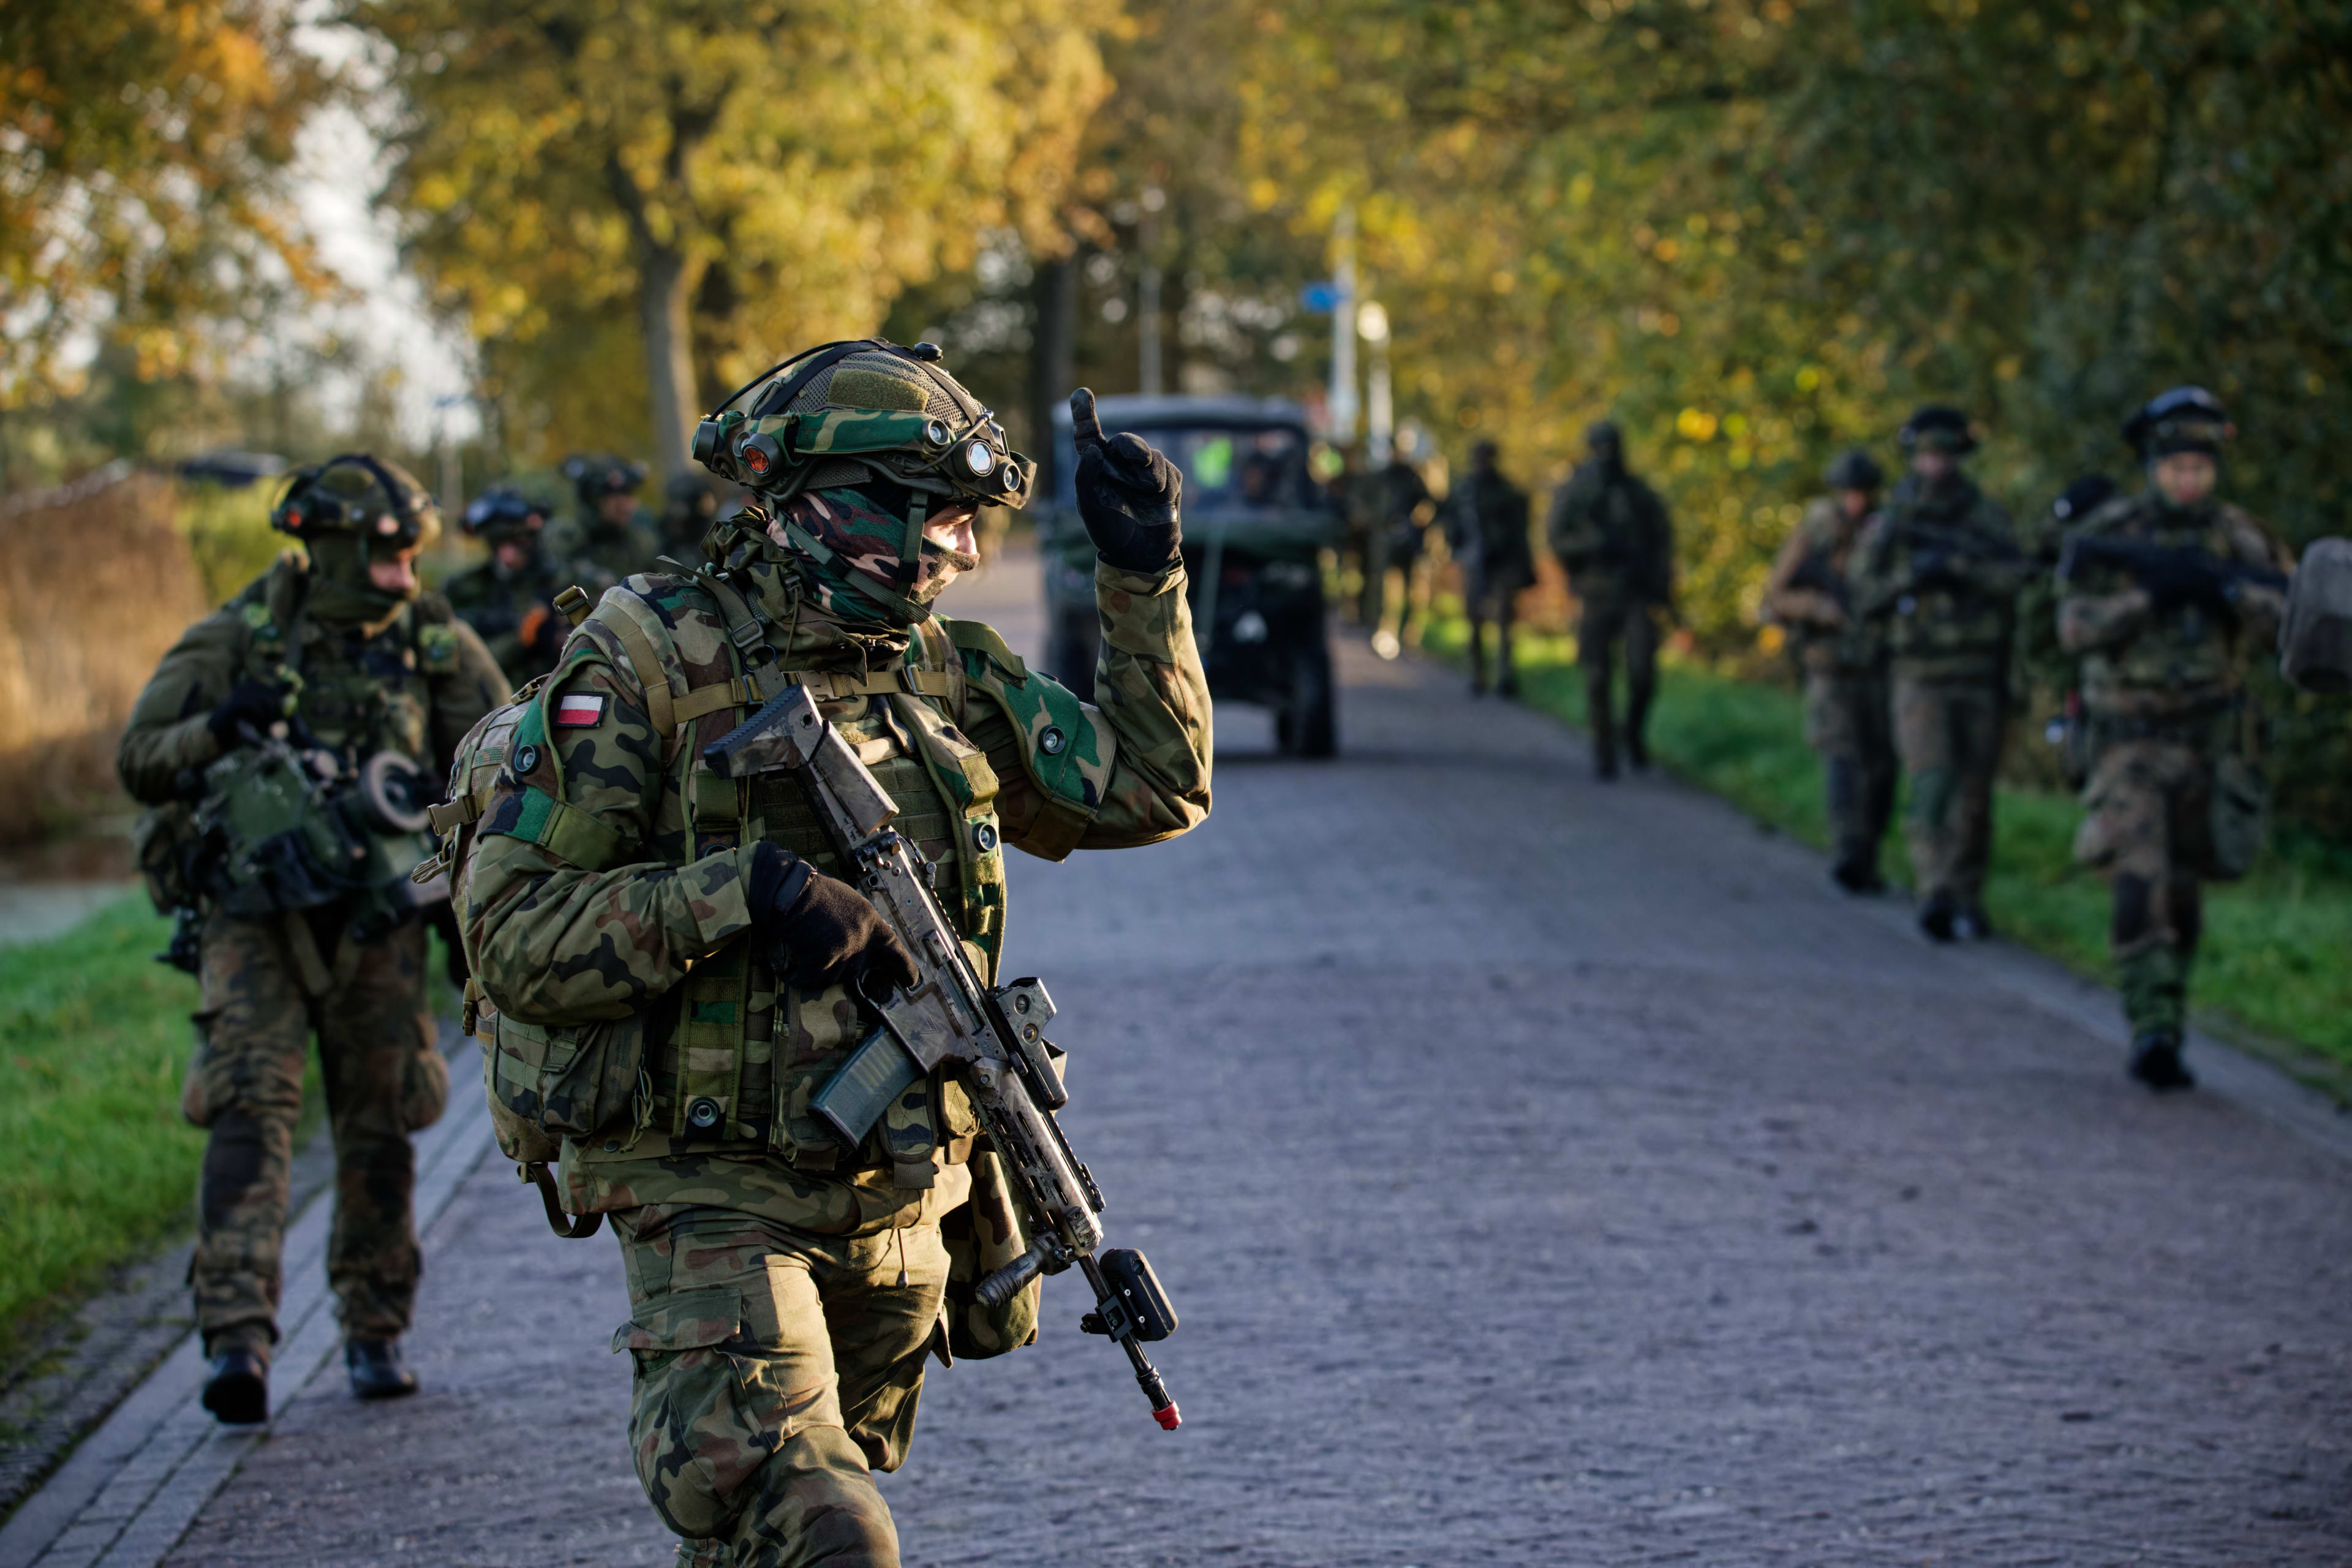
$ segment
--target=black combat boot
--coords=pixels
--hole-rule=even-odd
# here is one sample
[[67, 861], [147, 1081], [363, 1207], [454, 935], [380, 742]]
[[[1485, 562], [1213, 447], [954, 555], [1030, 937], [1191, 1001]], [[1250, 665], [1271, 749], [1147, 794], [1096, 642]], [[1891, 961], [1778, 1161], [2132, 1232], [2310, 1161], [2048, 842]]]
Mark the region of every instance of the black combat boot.
[[419, 1384], [415, 1375], [406, 1365], [397, 1340], [369, 1340], [353, 1338], [346, 1342], [346, 1363], [354, 1394], [364, 1401], [401, 1397], [416, 1392]]
[[1955, 923], [1961, 912], [1958, 900], [1948, 891], [1939, 890], [1931, 896], [1922, 907], [1917, 917], [1918, 928], [1930, 939], [1938, 942], [1949, 942], [1955, 939]]
[[211, 1358], [210, 1373], [202, 1392], [202, 1404], [222, 1425], [248, 1426], [267, 1422], [268, 1412], [268, 1362], [257, 1351], [247, 1346], [232, 1347]]
[[1832, 876], [1836, 884], [1849, 893], [1860, 896], [1874, 895], [1884, 891], [1886, 884], [1876, 866], [1874, 858], [1865, 850], [1849, 848], [1832, 864]]
[[2130, 1075], [2157, 1094], [2194, 1089], [2197, 1080], [2181, 1060], [2182, 1044], [2179, 1035], [2168, 1030], [2153, 1030], [2137, 1036], [2132, 1043], [2128, 1069]]
[[1953, 935], [1959, 940], [1988, 940], [1994, 935], [1994, 930], [1980, 906], [1969, 904], [1961, 907], [1953, 922]]
[[1614, 782], [1619, 776], [1618, 763], [1614, 746], [1606, 740], [1595, 740], [1593, 764], [1596, 778], [1602, 782]]

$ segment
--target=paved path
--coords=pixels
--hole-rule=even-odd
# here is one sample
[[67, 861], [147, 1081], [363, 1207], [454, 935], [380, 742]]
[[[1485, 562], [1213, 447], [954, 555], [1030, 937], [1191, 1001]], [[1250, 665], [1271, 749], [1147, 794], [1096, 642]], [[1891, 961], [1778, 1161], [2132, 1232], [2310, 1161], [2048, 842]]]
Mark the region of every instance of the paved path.
[[[1257, 716], [1227, 716], [1213, 821], [1162, 849], [1015, 867], [1010, 963], [1049, 978], [1078, 1097], [1066, 1121], [1109, 1194], [1112, 1241], [1148, 1247], [1184, 1319], [1160, 1359], [1187, 1426], [1160, 1433], [1113, 1351], [1076, 1332], [1076, 1292], [1054, 1281], [1038, 1348], [934, 1376], [909, 1468], [886, 1482], [912, 1564], [1466, 1565], [1492, 1563], [2352, 1564], [2352, 1165], [2324, 1116], [2294, 1129], [2214, 1093], [2156, 1101], [2126, 1082], [2106, 1005], [2008, 950], [1932, 951], [1891, 910], [1833, 897], [1816, 858], [1669, 782], [1589, 783], [1575, 739], [1522, 710], [1467, 703], [1453, 679], [1349, 656], [1342, 760], [1317, 766], [1270, 759]], [[323, 1375], [290, 1405], [168, 1558], [174, 1564], [660, 1564], [667, 1548], [636, 1491], [622, 1436], [628, 1364], [603, 1348], [625, 1305], [611, 1242], [558, 1242], [494, 1158], [462, 1184], [432, 1232], [416, 1353], [429, 1392], [389, 1409], [362, 1409]], [[2222, 1076], [2292, 1120], [2299, 1101], [2242, 1064]]]

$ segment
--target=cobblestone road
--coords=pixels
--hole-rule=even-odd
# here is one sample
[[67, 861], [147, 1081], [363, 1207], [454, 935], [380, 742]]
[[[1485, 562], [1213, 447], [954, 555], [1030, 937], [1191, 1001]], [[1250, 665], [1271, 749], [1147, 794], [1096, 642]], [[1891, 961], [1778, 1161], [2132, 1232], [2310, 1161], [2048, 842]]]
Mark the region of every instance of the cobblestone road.
[[[1422, 1566], [1507, 1563], [2352, 1564], [2352, 1164], [2208, 1094], [2157, 1102], [2122, 1079], [2116, 1048], [2001, 978], [2021, 961], [1928, 950], [1890, 916], [1832, 898], [1816, 859], [1670, 783], [1590, 784], [1572, 737], [1522, 711], [1468, 703], [1451, 679], [1349, 657], [1343, 759], [1317, 766], [1246, 754], [1265, 726], [1237, 712], [1223, 727], [1216, 815], [1201, 832], [1156, 851], [1015, 866], [1011, 964], [1049, 978], [1078, 1099], [1065, 1121], [1109, 1194], [1112, 1241], [1148, 1247], [1184, 1319], [1160, 1359], [1187, 1425], [1160, 1434], [1111, 1348], [1076, 1333], [1077, 1291], [1055, 1280], [1036, 1349], [934, 1376], [909, 1467], [886, 1482], [912, 1563]], [[292, 1406], [171, 1558], [176, 1563], [660, 1564], [667, 1560], [624, 1449], [627, 1363], [604, 1348], [625, 1308], [611, 1242], [561, 1243], [494, 1158], [478, 1172], [432, 1234], [416, 1353], [429, 1392], [399, 1406], [362, 1410], [327, 1378]]]

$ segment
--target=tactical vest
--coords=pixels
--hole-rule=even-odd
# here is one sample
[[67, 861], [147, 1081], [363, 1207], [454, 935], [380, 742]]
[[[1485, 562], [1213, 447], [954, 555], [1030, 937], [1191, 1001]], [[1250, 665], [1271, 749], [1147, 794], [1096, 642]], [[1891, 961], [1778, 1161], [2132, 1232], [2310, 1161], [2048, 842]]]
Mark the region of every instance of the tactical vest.
[[[2216, 621], [2210, 610], [2191, 602], [2154, 608], [2137, 631], [2120, 644], [2091, 650], [2081, 660], [2085, 696], [2096, 706], [2100, 700], [2126, 690], [2145, 696], [2177, 697], [2183, 710], [2210, 708], [2217, 697], [2238, 685], [2232, 626]], [[2237, 559], [2236, 547], [2219, 516], [2168, 526], [2143, 497], [2121, 503], [2111, 517], [2095, 517], [2085, 531], [2134, 539], [2170, 548], [2200, 547], [2224, 560]], [[2118, 592], [2131, 584], [2127, 574], [2106, 574], [2097, 592]], [[2149, 526], [2132, 526], [2145, 518]]]
[[430, 767], [430, 679], [457, 671], [458, 646], [446, 603], [433, 595], [402, 605], [386, 626], [360, 644], [355, 660], [342, 639], [328, 635], [336, 656], [322, 663], [303, 648], [302, 574], [281, 565], [231, 602], [244, 630], [240, 656], [241, 675], [292, 687], [298, 693], [298, 713], [323, 744], [357, 761], [387, 749]]
[[[844, 871], [803, 789], [789, 776], [732, 781], [711, 773], [701, 752], [789, 684], [805, 684], [901, 808], [895, 825], [935, 867], [935, 886], [983, 980], [992, 980], [1003, 927], [1004, 887], [995, 770], [955, 726], [952, 714], [977, 688], [1003, 700], [970, 669], [1011, 670], [1045, 707], [1035, 713], [1005, 709], [1051, 761], [1081, 729], [1077, 699], [1056, 686], [1029, 679], [992, 631], [980, 625], [933, 620], [915, 627], [899, 667], [860, 676], [782, 670], [746, 660], [766, 632], [751, 605], [725, 581], [706, 571], [695, 576], [727, 627], [719, 664], [688, 665], [659, 613], [628, 586], [608, 593], [578, 632], [637, 675], [655, 731], [664, 736], [666, 777], [652, 835], [686, 845], [688, 860], [764, 839], [835, 875]], [[566, 1028], [499, 1017], [490, 1096], [523, 1121], [572, 1139], [601, 1134], [614, 1143], [658, 1131], [672, 1148], [782, 1158], [802, 1171], [828, 1172], [887, 1162], [898, 1187], [931, 1185], [934, 1159], [966, 1160], [978, 1128], [961, 1088], [940, 1074], [906, 1093], [877, 1125], [871, 1151], [843, 1151], [809, 1113], [809, 1100], [868, 1032], [853, 1004], [782, 986], [742, 936], [703, 959], [660, 1001], [622, 1021]], [[460, 774], [436, 825], [454, 829], [485, 810], [507, 753], [549, 737], [545, 684], [486, 722], [461, 750]], [[625, 847], [596, 819], [534, 790], [515, 832], [591, 870], [617, 863]], [[1047, 802], [1046, 847], [1073, 846], [1093, 815], [1064, 770], [1039, 770]], [[567, 1105], [550, 1100], [572, 1061], [596, 1060]]]
[[[1895, 659], [1930, 664], [1980, 665], [1996, 668], [2007, 659], [2013, 615], [2009, 603], [1962, 584], [1941, 582], [1906, 591], [1888, 617], [1887, 646]], [[1915, 546], [1909, 523], [1918, 513], [1915, 504], [1899, 500], [1887, 521], [1885, 542], [1873, 568], [1907, 576]], [[1948, 520], [1929, 519], [1930, 526], [1941, 521], [1965, 540], [1974, 541], [1969, 512]]]

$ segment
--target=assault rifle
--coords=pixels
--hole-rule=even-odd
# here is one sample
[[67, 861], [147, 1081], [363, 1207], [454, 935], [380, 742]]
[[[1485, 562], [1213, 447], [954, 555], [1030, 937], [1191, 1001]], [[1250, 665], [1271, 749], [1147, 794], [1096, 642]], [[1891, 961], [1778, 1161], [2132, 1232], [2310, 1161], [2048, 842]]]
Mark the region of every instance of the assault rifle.
[[2225, 612], [2231, 610], [2241, 589], [2248, 585], [2285, 591], [2289, 578], [2276, 570], [2218, 557], [2200, 546], [2171, 547], [2150, 542], [2088, 534], [2074, 534], [2067, 539], [2055, 574], [2060, 583], [2072, 583], [2082, 567], [2107, 567], [2132, 574], [2160, 605], [2200, 604]]
[[1162, 1428], [1175, 1429], [1181, 1415], [1141, 1346], [1167, 1337], [1176, 1328], [1176, 1315], [1140, 1251], [1100, 1248], [1103, 1197], [1087, 1167], [1076, 1160], [1052, 1113], [1068, 1101], [1042, 1032], [1055, 1010], [1042, 984], [1031, 977], [990, 989], [982, 984], [931, 888], [929, 865], [891, 825], [899, 808], [800, 685], [788, 688], [702, 753], [716, 774], [731, 778], [785, 772], [802, 783], [851, 879], [901, 939], [919, 973], [913, 988], [867, 1003], [880, 1024], [812, 1099], [810, 1109], [846, 1148], [856, 1148], [885, 1109], [919, 1079], [944, 1067], [963, 1085], [1013, 1185], [1031, 1241], [1025, 1252], [979, 1282], [975, 1292], [985, 1306], [999, 1308], [1040, 1275], [1078, 1267], [1094, 1292], [1097, 1304], [1080, 1326], [1121, 1344]]

